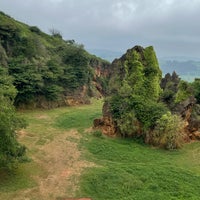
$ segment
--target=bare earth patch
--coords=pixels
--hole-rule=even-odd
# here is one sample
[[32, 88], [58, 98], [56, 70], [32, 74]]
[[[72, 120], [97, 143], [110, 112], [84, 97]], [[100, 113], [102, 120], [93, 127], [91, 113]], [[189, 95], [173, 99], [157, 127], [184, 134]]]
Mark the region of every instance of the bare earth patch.
[[[60, 200], [73, 199], [70, 197], [74, 197], [75, 192], [78, 188], [78, 184], [81, 173], [86, 168], [94, 166], [94, 164], [80, 159], [80, 152], [77, 146], [77, 141], [80, 140], [80, 134], [75, 130], [59, 132], [59, 134], [55, 134], [54, 139], [48, 143], [38, 147], [38, 154], [31, 158], [45, 171], [41, 178], [41, 176], [32, 177], [36, 180], [38, 185], [37, 187], [23, 191], [23, 197], [15, 197], [16, 200], [20, 199], [27, 200], [37, 199], [44, 200]], [[23, 131], [20, 133], [20, 137], [26, 137], [26, 133], [27, 132]], [[83, 198], [80, 200], [89, 200], [89, 198]]]

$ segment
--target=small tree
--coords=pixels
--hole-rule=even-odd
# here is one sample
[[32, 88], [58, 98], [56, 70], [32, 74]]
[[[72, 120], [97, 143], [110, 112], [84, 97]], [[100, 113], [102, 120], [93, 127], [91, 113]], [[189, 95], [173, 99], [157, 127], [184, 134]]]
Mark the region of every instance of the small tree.
[[53, 28], [49, 30], [52, 35], [52, 36], [57, 37], [62, 39], [62, 35], [60, 31], [56, 29]]

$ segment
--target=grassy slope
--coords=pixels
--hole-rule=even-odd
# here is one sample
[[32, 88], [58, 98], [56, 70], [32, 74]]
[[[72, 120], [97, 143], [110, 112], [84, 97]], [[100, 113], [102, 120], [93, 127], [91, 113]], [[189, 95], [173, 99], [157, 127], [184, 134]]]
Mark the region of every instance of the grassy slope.
[[91, 171], [87, 172], [83, 175], [81, 192], [97, 200], [104, 199], [150, 199], [199, 199], [200, 192], [199, 188], [200, 184], [199, 180], [200, 176], [198, 154], [197, 152], [196, 158], [190, 155], [189, 151], [193, 152], [195, 147], [199, 148], [199, 144], [192, 144], [188, 146], [183, 150], [175, 152], [166, 152], [161, 150], [153, 149], [149, 147], [142, 146], [130, 140], [107, 139], [94, 138], [85, 144], [92, 156], [93, 160], [102, 167], [92, 169]]
[[[90, 197], [94, 200], [128, 199], [132, 200], [137, 199], [200, 199], [200, 157], [200, 143], [192, 143], [187, 145], [181, 150], [172, 152], [161, 150], [138, 144], [131, 140], [112, 139], [97, 134], [93, 134], [84, 133], [84, 130], [92, 126], [92, 119], [101, 115], [101, 102], [96, 102], [92, 105], [80, 106], [81, 107], [61, 108], [52, 110], [44, 111], [39, 110], [35, 111], [28, 111], [21, 114], [26, 117], [30, 124], [26, 131], [29, 136], [21, 139], [29, 148], [29, 156], [42, 159], [42, 155], [39, 155], [41, 147], [53, 140], [58, 134], [62, 134], [62, 131], [68, 130], [72, 128], [78, 129], [82, 136], [81, 142], [76, 140], [82, 153], [81, 159], [95, 162], [97, 167], [87, 168], [82, 175], [79, 189], [76, 196], [84, 197], [85, 196]], [[44, 176], [47, 172], [33, 161], [20, 166], [15, 175], [8, 176], [1, 172], [0, 177], [0, 199], [14, 199], [16, 195], [20, 196], [24, 190], [34, 188], [31, 199], [38, 198], [39, 192], [36, 196], [37, 190], [37, 182], [32, 178], [35, 174]]]
[[[193, 143], [186, 145], [182, 150], [169, 152], [170, 151], [161, 150], [138, 144], [131, 140], [113, 139], [101, 136], [97, 137], [85, 134], [82, 140], [81, 147], [86, 148], [89, 152], [84, 156], [89, 160], [96, 163], [99, 167], [96, 167], [85, 172], [82, 177], [81, 185], [81, 189], [79, 192], [79, 196], [88, 196], [95, 200], [118, 199], [167, 199], [200, 199], [200, 192], [199, 188], [200, 184], [199, 180], [200, 176], [200, 161], [199, 157], [200, 153], [200, 143]], [[81, 114], [75, 113], [71, 116], [66, 115], [60, 116], [60, 121], [59, 125], [64, 128], [74, 128], [78, 125], [80, 127], [82, 123], [85, 123], [85, 114], [91, 118], [88, 111]], [[79, 123], [71, 126], [71, 122], [67, 125], [68, 120], [73, 123], [73, 117], [79, 117]], [[95, 114], [91, 112], [92, 115]]]

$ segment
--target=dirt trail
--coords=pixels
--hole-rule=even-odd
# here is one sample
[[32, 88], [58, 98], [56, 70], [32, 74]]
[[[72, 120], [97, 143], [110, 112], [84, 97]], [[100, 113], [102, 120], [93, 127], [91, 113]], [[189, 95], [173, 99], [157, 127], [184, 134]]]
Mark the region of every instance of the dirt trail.
[[[94, 166], [93, 164], [86, 161], [81, 160], [80, 156], [81, 156], [80, 152], [77, 146], [77, 144], [80, 139], [80, 135], [75, 129], [70, 131], [64, 131], [56, 135], [53, 140], [39, 147], [38, 152], [39, 157], [37, 155], [31, 158], [45, 171], [44, 175], [40, 176], [33, 177], [36, 181], [38, 185], [37, 187], [27, 190], [23, 191], [23, 197], [16, 197], [15, 200], [32, 200], [36, 199], [45, 200], [61, 200], [72, 199], [76, 191], [80, 176], [82, 172], [85, 168]], [[26, 137], [25, 133], [20, 137]]]

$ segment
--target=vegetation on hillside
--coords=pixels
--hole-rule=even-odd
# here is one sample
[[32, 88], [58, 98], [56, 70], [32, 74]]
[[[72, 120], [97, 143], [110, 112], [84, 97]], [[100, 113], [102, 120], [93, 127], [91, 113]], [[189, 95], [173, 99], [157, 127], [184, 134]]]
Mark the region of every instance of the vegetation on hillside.
[[[83, 45], [78, 44], [73, 40], [63, 40], [59, 31], [53, 30], [51, 31], [52, 35], [45, 34], [37, 26], [29, 26], [15, 20], [1, 12], [0, 15], [0, 63], [3, 67], [8, 68], [9, 73], [14, 79], [13, 83], [18, 92], [14, 102], [16, 106], [28, 105], [32, 107], [46, 107], [50, 106], [49, 102], [57, 102], [57, 104], [52, 104], [51, 107], [65, 104], [67, 97], [80, 96], [81, 92], [85, 92], [84, 97], [86, 100], [88, 96], [94, 96], [96, 91], [95, 85], [92, 86], [93, 82], [92, 82], [95, 75], [95, 68], [102, 65], [109, 66], [108, 62], [89, 54], [84, 48]], [[96, 83], [101, 85], [101, 82]]]

